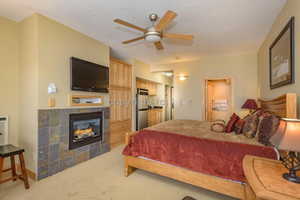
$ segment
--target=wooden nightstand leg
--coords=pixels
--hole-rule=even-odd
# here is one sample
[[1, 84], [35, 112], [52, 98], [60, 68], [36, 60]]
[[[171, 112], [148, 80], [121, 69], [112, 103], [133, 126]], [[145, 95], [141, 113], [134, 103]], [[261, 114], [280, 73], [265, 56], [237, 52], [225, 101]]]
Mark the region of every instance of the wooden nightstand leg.
[[10, 156], [11, 166], [11, 167], [13, 179], [13, 181], [16, 181], [17, 180], [16, 167], [15, 162], [15, 158], [14, 155]]

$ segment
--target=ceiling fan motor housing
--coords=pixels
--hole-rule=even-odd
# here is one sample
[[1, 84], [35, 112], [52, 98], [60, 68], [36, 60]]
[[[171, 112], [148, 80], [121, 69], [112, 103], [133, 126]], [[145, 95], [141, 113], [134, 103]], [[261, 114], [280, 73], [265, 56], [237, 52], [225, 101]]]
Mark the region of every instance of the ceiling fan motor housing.
[[158, 18], [158, 15], [154, 13], [151, 13], [149, 16], [150, 21], [152, 22], [156, 22]]
[[161, 33], [157, 31], [156, 31], [154, 27], [149, 27], [151, 28], [148, 28], [146, 33], [145, 34], [145, 40], [149, 42], [157, 42], [161, 40]]

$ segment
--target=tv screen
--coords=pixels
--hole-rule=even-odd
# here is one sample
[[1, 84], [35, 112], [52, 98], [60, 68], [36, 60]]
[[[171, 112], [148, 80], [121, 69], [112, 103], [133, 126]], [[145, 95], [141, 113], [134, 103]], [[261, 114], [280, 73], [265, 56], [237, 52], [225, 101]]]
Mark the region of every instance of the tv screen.
[[74, 90], [79, 91], [98, 92], [108, 93], [109, 81], [109, 68], [104, 66], [103, 66], [83, 60], [76, 58], [72, 57], [71, 60], [71, 89]]

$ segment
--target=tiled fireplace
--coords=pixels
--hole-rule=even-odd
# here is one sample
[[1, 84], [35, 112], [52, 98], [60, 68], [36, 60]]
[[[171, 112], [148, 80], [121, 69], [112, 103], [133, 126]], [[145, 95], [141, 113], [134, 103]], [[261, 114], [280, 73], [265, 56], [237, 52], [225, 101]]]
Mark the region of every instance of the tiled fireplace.
[[65, 169], [109, 151], [109, 107], [99, 107], [97, 108], [89, 108], [79, 109], [75, 108], [59, 109], [51, 109], [39, 110], [38, 115], [38, 169], [37, 176], [39, 180], [57, 173]]

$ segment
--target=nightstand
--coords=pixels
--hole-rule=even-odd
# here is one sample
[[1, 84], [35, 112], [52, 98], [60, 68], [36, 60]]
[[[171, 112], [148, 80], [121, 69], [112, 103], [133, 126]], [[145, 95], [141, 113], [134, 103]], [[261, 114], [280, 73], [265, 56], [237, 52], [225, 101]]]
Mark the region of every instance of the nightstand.
[[247, 200], [300, 200], [300, 184], [293, 183], [286, 180], [282, 178], [282, 174], [289, 171], [279, 161], [258, 157], [246, 155], [243, 161], [243, 168], [247, 181], [246, 185], [245, 198]]

